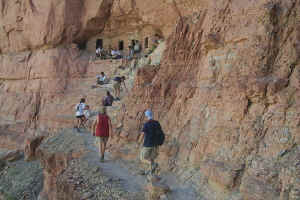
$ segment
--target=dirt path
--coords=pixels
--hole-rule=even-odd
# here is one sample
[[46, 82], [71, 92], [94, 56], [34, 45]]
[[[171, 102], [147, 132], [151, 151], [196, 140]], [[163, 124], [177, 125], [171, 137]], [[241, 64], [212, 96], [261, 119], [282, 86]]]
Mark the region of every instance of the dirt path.
[[[121, 183], [123, 188], [127, 191], [131, 193], [145, 193], [145, 188], [147, 184], [146, 177], [138, 174], [139, 168], [135, 162], [131, 162], [120, 159], [118, 160], [113, 160], [109, 153], [105, 153], [105, 162], [100, 164], [99, 159], [100, 159], [98, 149], [95, 144], [95, 138], [89, 133], [84, 131], [79, 134], [84, 138], [86, 145], [90, 151], [90, 156], [95, 159], [90, 159], [91, 165], [98, 165], [106, 176], [107, 176], [114, 180], [119, 179]], [[167, 196], [167, 199], [172, 200], [195, 200], [200, 199], [197, 194], [190, 185], [184, 185], [178, 181], [174, 174], [166, 172], [161, 174], [162, 181], [170, 187], [171, 191]]]
[[[146, 177], [138, 174], [138, 172], [140, 169], [136, 161], [128, 161], [120, 159], [115, 159], [108, 153], [106, 153], [104, 163], [99, 162], [100, 157], [99, 156], [98, 149], [95, 144], [95, 139], [90, 133], [85, 130], [81, 130], [80, 134], [84, 139], [87, 148], [90, 150], [89, 161], [91, 165], [96, 165], [100, 167], [104, 174], [114, 180], [119, 180], [124, 190], [128, 191], [130, 193], [140, 193], [144, 197], [140, 199], [145, 199], [144, 193], [146, 192], [146, 188], [147, 182]], [[194, 190], [192, 186], [187, 184], [182, 184], [175, 176], [175, 175], [169, 172], [163, 172], [161, 177], [163, 182], [170, 187], [171, 191], [167, 196], [169, 200], [194, 200], [201, 199]], [[85, 92], [89, 98], [94, 97], [95, 100], [99, 94], [103, 94], [107, 90], [112, 91], [112, 84], [108, 84], [103, 86], [98, 86], [95, 88], [91, 88], [91, 85], [93, 85], [93, 79], [88, 79], [84, 84]], [[116, 112], [120, 107], [121, 102], [117, 102], [117, 106], [110, 107], [110, 112]], [[126, 95], [123, 90], [120, 96]], [[93, 117], [96, 112], [94, 111], [92, 115]]]

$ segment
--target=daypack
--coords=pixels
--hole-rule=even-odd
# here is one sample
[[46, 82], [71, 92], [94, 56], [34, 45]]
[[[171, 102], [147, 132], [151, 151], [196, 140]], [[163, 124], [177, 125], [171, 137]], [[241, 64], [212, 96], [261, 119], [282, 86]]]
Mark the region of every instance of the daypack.
[[112, 80], [119, 82], [120, 84], [121, 80], [121, 77], [117, 77], [119, 76], [113, 78], [115, 79]]
[[155, 141], [156, 145], [160, 145], [159, 146], [163, 144], [165, 140], [165, 135], [160, 125], [158, 123], [158, 125], [155, 131]]

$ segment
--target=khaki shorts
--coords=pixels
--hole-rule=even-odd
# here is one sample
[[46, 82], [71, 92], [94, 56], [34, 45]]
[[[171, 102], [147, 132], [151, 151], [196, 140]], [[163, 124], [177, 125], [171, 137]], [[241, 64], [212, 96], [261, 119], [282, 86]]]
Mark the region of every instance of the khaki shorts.
[[144, 147], [141, 149], [140, 156], [141, 161], [145, 160], [154, 161], [158, 155], [158, 147]]
[[102, 144], [102, 143], [106, 144], [108, 140], [109, 137], [96, 137], [96, 140], [98, 144]]
[[121, 83], [117, 82], [116, 81], [113, 85], [113, 88], [116, 90], [120, 90], [121, 86]]

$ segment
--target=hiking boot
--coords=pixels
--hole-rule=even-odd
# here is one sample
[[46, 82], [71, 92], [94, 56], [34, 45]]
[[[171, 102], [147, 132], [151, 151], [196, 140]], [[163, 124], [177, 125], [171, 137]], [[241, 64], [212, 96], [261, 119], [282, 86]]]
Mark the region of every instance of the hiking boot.
[[141, 170], [137, 173], [140, 175], [144, 175], [142, 176], [147, 175], [151, 172], [146, 170]]

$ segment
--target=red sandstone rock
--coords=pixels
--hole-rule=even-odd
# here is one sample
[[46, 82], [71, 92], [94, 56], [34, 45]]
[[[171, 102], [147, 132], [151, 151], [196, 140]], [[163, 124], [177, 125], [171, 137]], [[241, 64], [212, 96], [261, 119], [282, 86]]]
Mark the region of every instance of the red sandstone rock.
[[32, 161], [32, 160], [37, 158], [36, 155], [36, 151], [39, 146], [45, 137], [43, 136], [38, 136], [40, 137], [31, 138], [27, 138], [25, 141], [25, 146], [24, 150], [25, 158], [26, 161]]
[[[299, 145], [299, 104], [298, 100], [299, 92], [299, 52], [295, 44], [299, 44], [299, 16], [300, 6], [298, 1], [269, 1], [265, 0], [254, 4], [249, 1], [226, 1], [214, 2], [202, 1], [198, 19], [185, 18], [179, 19], [175, 30], [168, 39], [163, 59], [158, 71], [153, 75], [148, 76], [150, 69], [144, 68], [145, 73], [137, 73], [134, 88], [126, 103], [126, 111], [123, 121], [124, 130], [134, 136], [138, 132], [138, 128], [143, 120], [140, 114], [147, 108], [152, 108], [156, 119], [160, 121], [170, 141], [178, 143], [179, 150], [175, 156], [180, 167], [190, 164], [200, 168], [200, 173], [205, 175], [211, 182], [217, 183], [230, 190], [241, 183], [241, 191], [244, 199], [279, 199], [281, 187], [276, 178], [277, 169], [267, 168], [270, 176], [257, 178], [255, 173], [250, 173], [246, 167], [247, 174], [239, 173], [224, 163], [236, 162], [240, 165], [246, 165], [246, 159], [252, 155], [260, 157], [267, 162], [263, 165], [276, 165], [280, 168], [285, 168], [282, 162], [276, 161], [279, 157], [290, 154], [294, 156], [295, 145]], [[162, 155], [160, 162], [167, 164], [175, 157], [167, 159]], [[204, 162], [208, 157], [213, 160], [208, 164]], [[131, 121], [136, 119], [136, 125]], [[149, 83], [146, 87], [144, 83]], [[258, 170], [257, 165], [254, 170]]]
[[[26, 121], [24, 130], [31, 128], [63, 127], [72, 125], [74, 108], [78, 97], [86, 96], [82, 82], [83, 75], [92, 76], [104, 69], [108, 71], [110, 66], [117, 63], [89, 64], [87, 59], [80, 56], [80, 52], [73, 48], [48, 49], [63, 43], [79, 42], [102, 30], [110, 11], [112, 16], [108, 21], [103, 34], [108, 36], [118, 34], [148, 25], [155, 27], [165, 36], [169, 36], [163, 58], [159, 68], [148, 66], [138, 71], [133, 90], [125, 101], [125, 109], [118, 115], [125, 140], [117, 140], [120, 147], [135, 139], [144, 121], [143, 113], [146, 108], [153, 108], [155, 119], [159, 119], [167, 136], [166, 146], [161, 148], [162, 154], [159, 161], [167, 167], [172, 159], [177, 161], [177, 167], [192, 165], [211, 182], [216, 182], [231, 192], [238, 187], [243, 199], [297, 199], [299, 183], [296, 164], [292, 162], [298, 155], [296, 146], [300, 144], [299, 123], [299, 83], [300, 31], [299, 20], [300, 6], [298, 0], [264, 0], [255, 2], [247, 0], [217, 1], [200, 0], [168, 1], [161, 3], [160, 8], [150, 0], [118, 1], [113, 6], [110, 1], [63, 1], [54, 11], [53, 6], [57, 1], [38, 2], [0, 1], [2, 16], [0, 36], [1, 41], [0, 48], [2, 53], [39, 49], [35, 51], [1, 55], [0, 70], [1, 86], [0, 109], [2, 116], [13, 121]], [[46, 155], [45, 165], [48, 172], [45, 176], [50, 186], [67, 162], [67, 157], [56, 155]], [[99, 101], [99, 94], [89, 94], [89, 100], [95, 107]], [[237, 173], [230, 162], [235, 162], [245, 167], [244, 171]], [[254, 164], [247, 164], [248, 160], [258, 160]], [[63, 15], [67, 8], [74, 11]], [[82, 13], [82, 3], [88, 12]], [[79, 87], [81, 91], [71, 92]], [[168, 144], [176, 144], [173, 149]], [[173, 28], [177, 19], [177, 26]], [[206, 162], [208, 158], [212, 161]]]
[[67, 0], [59, 1], [55, 0], [43, 1], [39, 2], [35, 1], [11, 1], [1, 0], [0, 5], [1, 15], [0, 24], [2, 24], [2, 28], [0, 32], [0, 40], [2, 41], [0, 45], [0, 52], [4, 53], [28, 50], [33, 49], [43, 49], [56, 46], [62, 43], [68, 43], [74, 41], [78, 41], [85, 40], [92, 35], [96, 33], [100, 33], [104, 28], [106, 21], [110, 15], [110, 11], [113, 1], [109, 0], [100, 0], [102, 1], [92, 0], [83, 1], [77, 0], [71, 1]]

